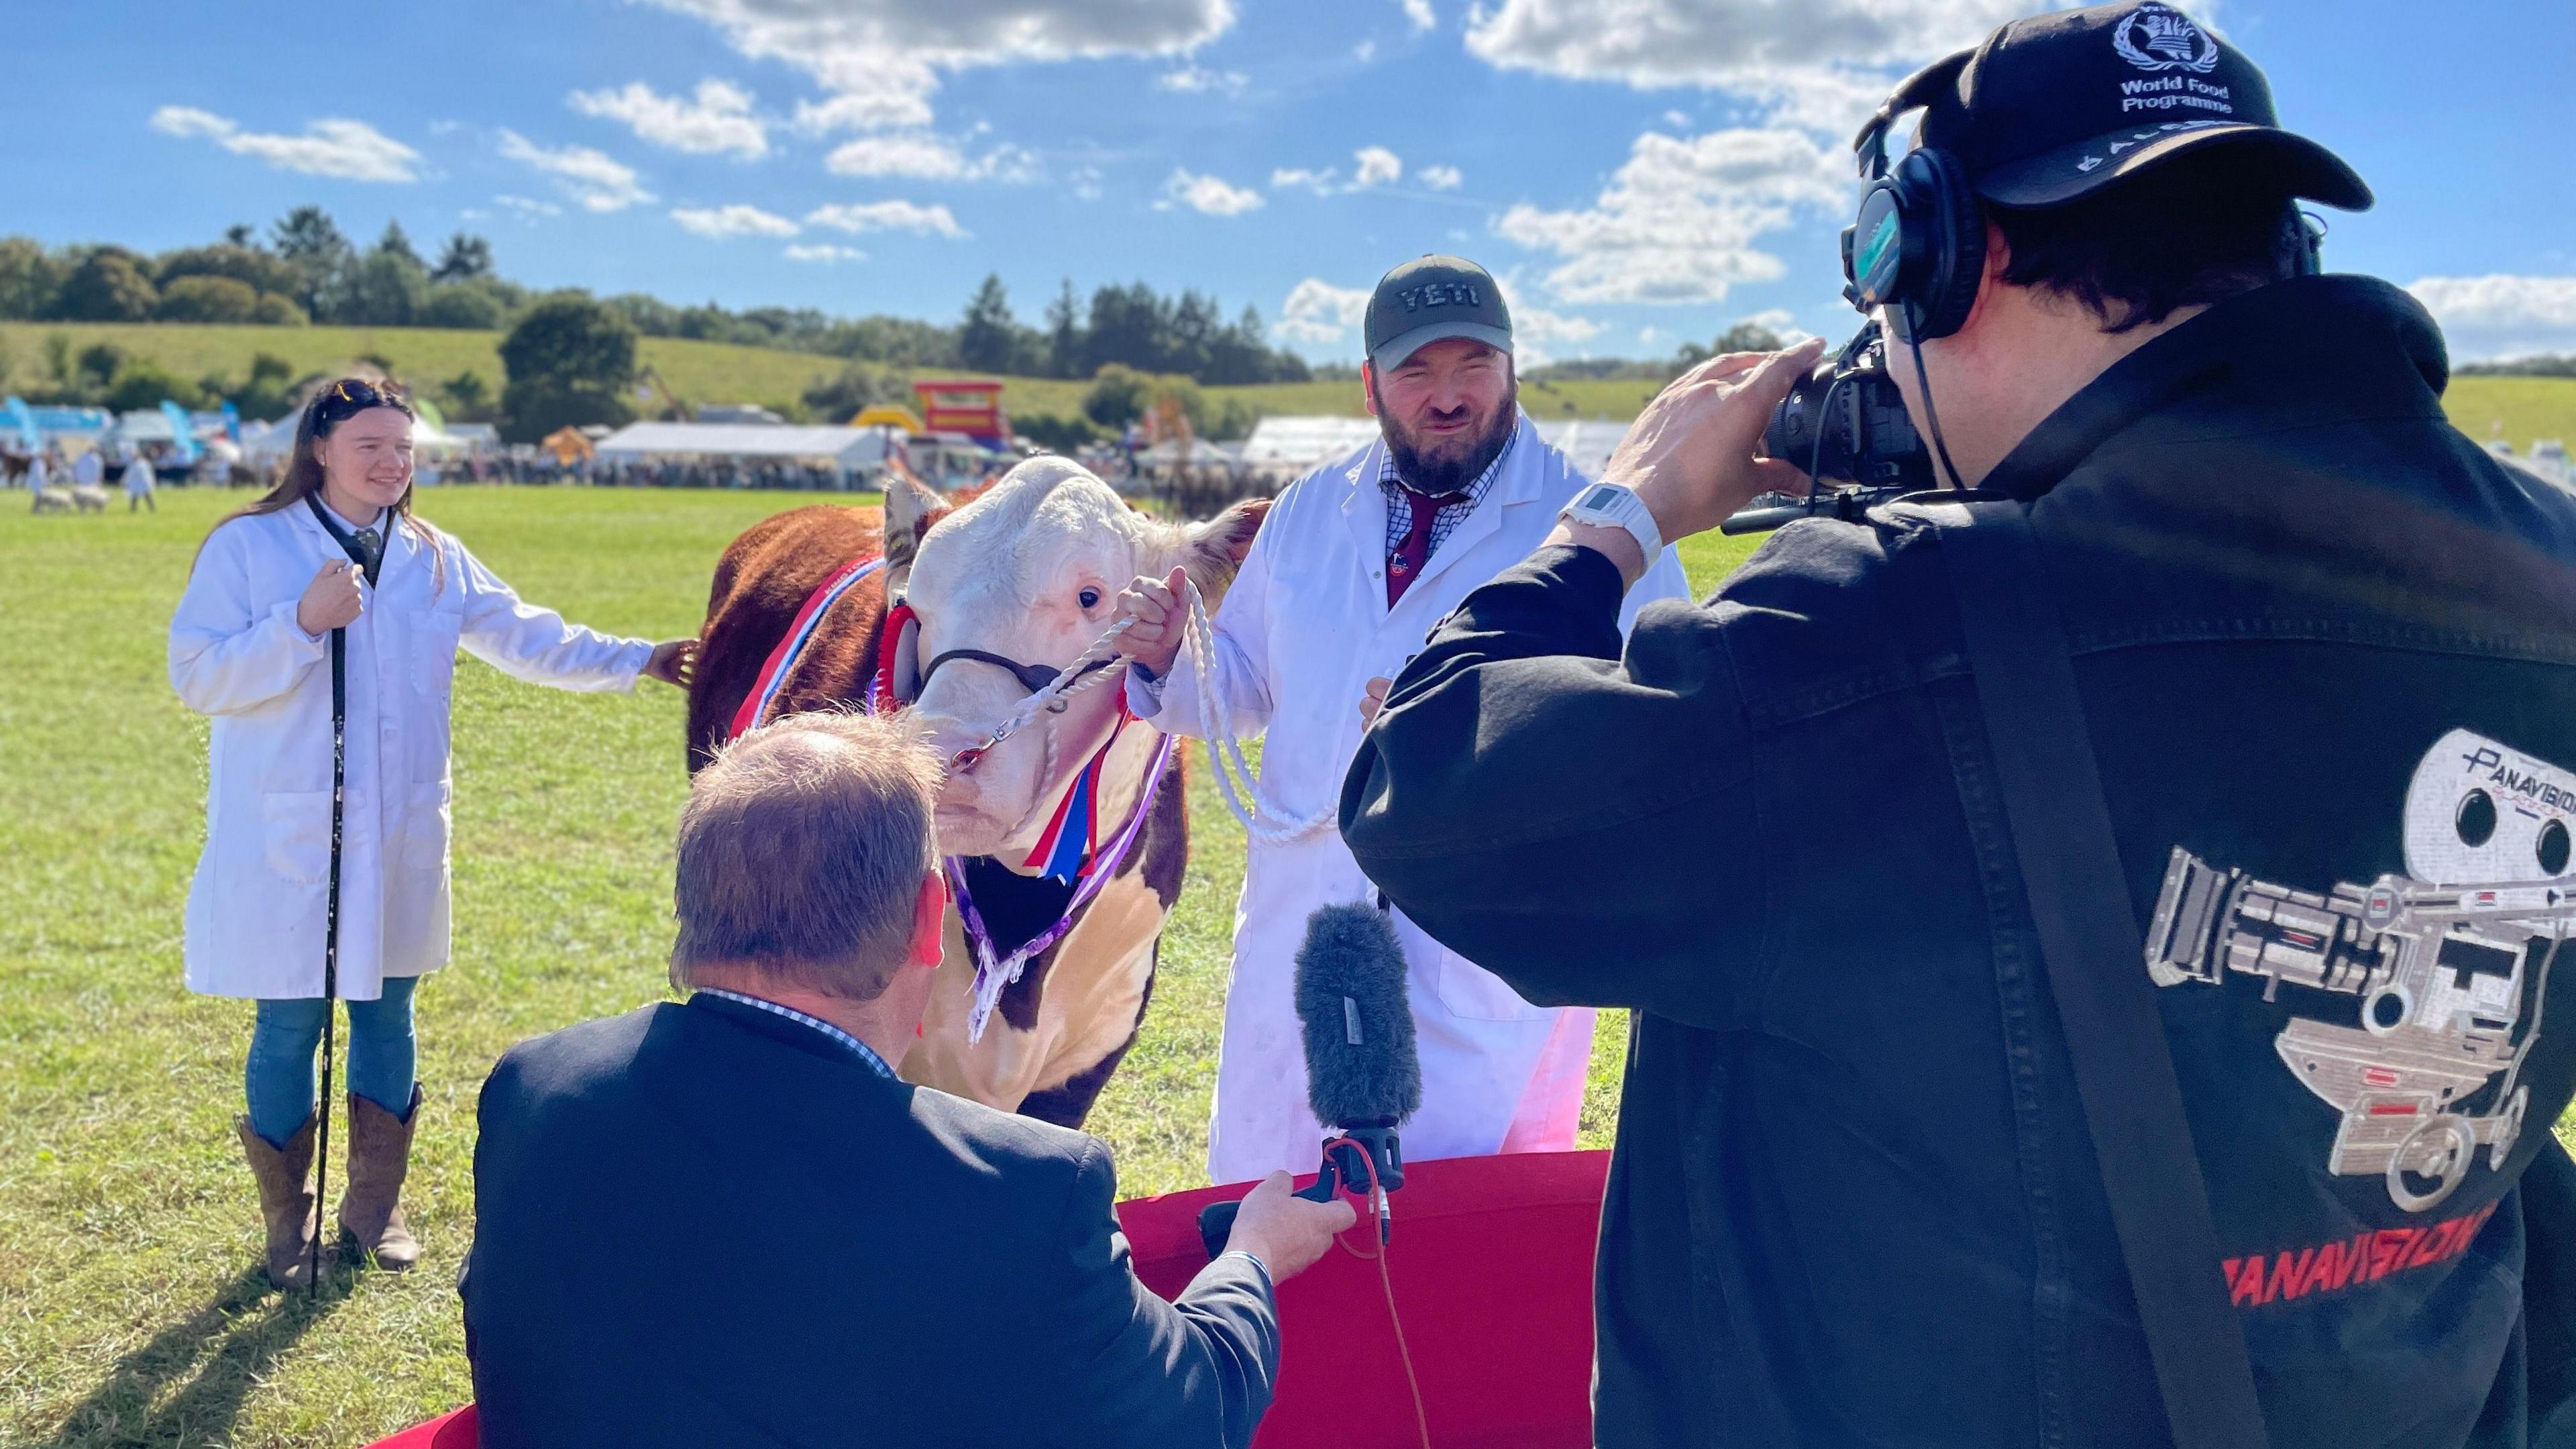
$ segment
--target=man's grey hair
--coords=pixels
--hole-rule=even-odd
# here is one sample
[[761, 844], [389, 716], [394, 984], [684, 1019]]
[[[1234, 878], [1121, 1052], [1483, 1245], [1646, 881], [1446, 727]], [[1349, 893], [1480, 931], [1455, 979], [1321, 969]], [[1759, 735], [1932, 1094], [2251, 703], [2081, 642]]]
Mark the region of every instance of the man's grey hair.
[[669, 962], [672, 985], [690, 990], [700, 969], [722, 965], [750, 969], [776, 984], [858, 1001], [877, 998], [906, 958], [920, 883], [937, 865], [932, 813], [941, 772], [935, 756], [908, 729], [890, 719], [854, 713], [824, 712], [793, 715], [747, 733], [722, 748], [695, 779], [678, 830], [675, 898], [678, 932]]

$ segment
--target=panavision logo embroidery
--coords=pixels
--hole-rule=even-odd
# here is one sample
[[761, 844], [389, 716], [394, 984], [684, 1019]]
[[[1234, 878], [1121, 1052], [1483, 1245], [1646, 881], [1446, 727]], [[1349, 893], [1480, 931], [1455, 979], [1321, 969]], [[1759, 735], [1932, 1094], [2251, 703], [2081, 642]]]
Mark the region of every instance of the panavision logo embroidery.
[[2206, 74], [2216, 66], [2220, 54], [2215, 39], [2183, 13], [2164, 5], [2150, 3], [2139, 7], [2116, 25], [2112, 40], [2119, 55], [2140, 69], [2157, 73], [2178, 68]]
[[2405, 872], [2316, 893], [2261, 880], [2174, 848], [2146, 944], [2146, 969], [2157, 987], [2220, 986], [2237, 977], [2261, 981], [2264, 1001], [2285, 1000], [2295, 1009], [2273, 1043], [2284, 1066], [2333, 1113], [2335, 1129], [2324, 1164], [2333, 1175], [2380, 1177], [2393, 1204], [2409, 1213], [2427, 1213], [2461, 1186], [2482, 1154], [2491, 1173], [2503, 1171], [2524, 1130], [2533, 1092], [2521, 1075], [2541, 1032], [2552, 969], [2563, 941], [2576, 933], [2576, 775], [2466, 730], [2453, 730], [2422, 757], [2405, 799]]

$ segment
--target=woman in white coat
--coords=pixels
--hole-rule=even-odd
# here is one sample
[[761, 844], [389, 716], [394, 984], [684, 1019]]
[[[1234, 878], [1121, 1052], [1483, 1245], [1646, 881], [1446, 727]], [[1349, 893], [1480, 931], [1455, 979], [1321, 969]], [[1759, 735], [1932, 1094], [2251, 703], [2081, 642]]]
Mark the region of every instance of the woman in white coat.
[[219, 522], [202, 545], [170, 630], [168, 671], [181, 700], [212, 720], [207, 842], [190, 891], [185, 928], [186, 985], [194, 992], [256, 1001], [238, 1133], [260, 1191], [269, 1275], [285, 1287], [303, 1282], [316, 1223], [310, 1176], [316, 1120], [315, 1057], [327, 1011], [323, 978], [332, 817], [332, 631], [345, 630], [345, 739], [336, 994], [349, 1005], [349, 1169], [338, 1215], [343, 1234], [385, 1268], [409, 1267], [419, 1250], [397, 1207], [419, 1102], [410, 998], [416, 978], [445, 964], [449, 950], [450, 688], [458, 645], [520, 679], [578, 691], [630, 690], [639, 675], [683, 683], [697, 642], [610, 638], [523, 603], [457, 540], [411, 514], [413, 411], [393, 389], [353, 379], [324, 388], [304, 410], [285, 480], [257, 503]]

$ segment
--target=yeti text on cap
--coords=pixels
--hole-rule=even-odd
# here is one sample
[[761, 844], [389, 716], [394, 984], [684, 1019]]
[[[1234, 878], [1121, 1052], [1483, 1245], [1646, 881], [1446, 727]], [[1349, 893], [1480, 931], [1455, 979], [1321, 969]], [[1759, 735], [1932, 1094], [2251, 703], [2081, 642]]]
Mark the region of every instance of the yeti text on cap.
[[1426, 307], [1450, 305], [1481, 306], [1481, 299], [1472, 283], [1454, 281], [1444, 283], [1436, 282], [1401, 290], [1397, 295], [1408, 314]]

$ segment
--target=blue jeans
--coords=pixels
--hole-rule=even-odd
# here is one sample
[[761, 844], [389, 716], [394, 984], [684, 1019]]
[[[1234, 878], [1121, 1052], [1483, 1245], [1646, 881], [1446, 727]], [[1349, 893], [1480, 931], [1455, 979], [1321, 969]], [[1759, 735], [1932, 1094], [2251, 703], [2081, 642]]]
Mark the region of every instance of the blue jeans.
[[[316, 1058], [328, 1003], [320, 998], [257, 1000], [255, 1024], [245, 1068], [245, 1089], [251, 1128], [272, 1145], [283, 1146], [313, 1113], [316, 1099]], [[416, 1063], [412, 1000], [417, 977], [387, 977], [378, 1001], [348, 1001], [347, 1088], [401, 1118], [410, 1108]]]

